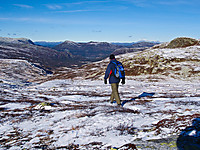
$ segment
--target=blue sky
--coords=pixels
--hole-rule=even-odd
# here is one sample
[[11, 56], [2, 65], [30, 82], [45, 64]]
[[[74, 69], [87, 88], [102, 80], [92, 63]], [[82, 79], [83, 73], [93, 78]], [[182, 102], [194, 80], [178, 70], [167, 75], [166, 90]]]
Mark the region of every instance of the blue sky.
[[161, 42], [169, 41], [177, 37], [185, 36], [200, 39], [200, 0], [81, 0], [4, 0], [6, 1], [0, 0], [0, 37], [7, 37], [17, 38], [21, 37], [28, 38], [34, 41], [62, 41], [69, 40], [79, 42], [97, 41], [114, 42], [133, 42], [141, 40], [158, 41], [163, 41]]

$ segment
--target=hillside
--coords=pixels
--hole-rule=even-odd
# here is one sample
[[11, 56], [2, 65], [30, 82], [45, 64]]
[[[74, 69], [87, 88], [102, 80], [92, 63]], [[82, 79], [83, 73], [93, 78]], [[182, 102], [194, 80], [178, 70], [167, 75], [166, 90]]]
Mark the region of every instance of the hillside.
[[[182, 130], [191, 125], [193, 120], [200, 116], [200, 87], [199, 83], [200, 77], [200, 46], [196, 44], [180, 48], [166, 48], [170, 42], [146, 50], [117, 56], [118, 60], [122, 61], [126, 69], [126, 84], [119, 86], [120, 97], [122, 101], [126, 100], [135, 99], [126, 103], [123, 107], [118, 107], [117, 104], [110, 104], [109, 100], [111, 92], [111, 88], [109, 84], [105, 85], [103, 81], [104, 72], [109, 62], [108, 58], [98, 62], [86, 64], [81, 67], [73, 68], [62, 67], [49, 77], [44, 70], [25, 60], [0, 59], [0, 125], [0, 149], [69, 149], [73, 150], [78, 149], [86, 149], [91, 150], [96, 149], [107, 150], [116, 147], [120, 150], [131, 150], [135, 147], [139, 150], [177, 150], [176, 142]], [[138, 97], [142, 92], [155, 93], [152, 97]], [[192, 132], [192, 136], [196, 136], [198, 132]]]
[[153, 42], [155, 43], [149, 42], [138, 42], [136, 43], [132, 43], [134, 44], [130, 45], [117, 49], [112, 53], [116, 55], [117, 55], [129, 53], [134, 52], [142, 51], [146, 49], [150, 48], [158, 44], [161, 44], [158, 42]]
[[[32, 63], [34, 63], [44, 68], [49, 69], [55, 70], [59, 67], [70, 67], [78, 65], [79, 66], [87, 63], [93, 61], [102, 60], [108, 56], [112, 53], [117, 54], [121, 54], [133, 52], [138, 51], [143, 51], [143, 50], [153, 46], [155, 43], [144, 42], [136, 43], [126, 46], [121, 46], [104, 42], [98, 42], [78, 43], [70, 41], [66, 41], [62, 43], [58, 42], [38, 42], [33, 43], [30, 39], [22, 38], [14, 38], [0, 37], [0, 59], [21, 59], [26, 60]], [[47, 47], [36, 45], [37, 44], [45, 45]]]
[[31, 82], [31, 81], [39, 78], [41, 79], [47, 76], [47, 72], [43, 69], [37, 67], [29, 62], [25, 60], [13, 59], [0, 59], [0, 81], [3, 82], [16, 82], [21, 83], [19, 82], [26, 83]]
[[142, 51], [159, 43], [144, 42], [130, 43], [116, 43], [98, 42], [93, 42], [93, 41], [86, 43], [79, 43], [70, 41], [66, 41], [54, 47], [53, 48], [59, 51], [65, 51], [69, 52], [74, 56], [79, 57], [84, 60], [84, 59], [92, 61], [95, 61], [103, 59], [107, 57], [112, 53], [116, 54], [116, 55], [128, 53], [138, 51]]
[[59, 52], [53, 49], [45, 47], [35, 45], [31, 40], [22, 38], [5, 38], [1, 37], [0, 40], [0, 59], [21, 59], [26, 60], [33, 63], [37, 63], [37, 64], [46, 68], [54, 68], [62, 66], [69, 66], [74, 63], [69, 53], [65, 52]]
[[[137, 78], [137, 76], [147, 76], [147, 78], [158, 78], [167, 77], [176, 79], [187, 80], [200, 80], [200, 45], [189, 46], [182, 48], [163, 48], [163, 43], [159, 49], [159, 45], [153, 48], [142, 51], [125, 54], [117, 56], [117, 59], [123, 63], [126, 72], [126, 76]], [[75, 70], [65, 70], [67, 73], [63, 73], [63, 69], [58, 70], [56, 78], [75, 78], [80, 76], [84, 79], [102, 79], [106, 68], [109, 62], [108, 58], [101, 61], [85, 65]], [[60, 70], [62, 73], [60, 74]]]
[[22, 38], [12, 38], [4, 37], [0, 37], [0, 44], [3, 45], [12, 45], [10, 46], [17, 44], [15, 45], [22, 44], [30, 44], [34, 45], [34, 44], [30, 39]]
[[120, 46], [115, 45], [105, 42], [91, 42], [93, 41], [86, 43], [78, 43], [70, 41], [66, 41], [54, 47], [54, 49], [58, 50], [59, 51], [65, 51], [70, 52], [73, 56], [80, 57], [83, 59], [92, 60], [92, 61], [99, 60], [104, 58], [110, 54], [116, 49], [122, 47]]

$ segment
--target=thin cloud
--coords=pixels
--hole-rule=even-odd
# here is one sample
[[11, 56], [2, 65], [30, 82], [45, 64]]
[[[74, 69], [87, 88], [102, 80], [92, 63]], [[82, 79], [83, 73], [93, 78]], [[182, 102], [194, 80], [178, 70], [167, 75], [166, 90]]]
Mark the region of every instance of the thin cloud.
[[29, 5], [19, 4], [13, 4], [13, 5], [21, 8], [25, 8], [28, 9], [33, 8], [33, 7]]
[[125, 10], [129, 7], [121, 6], [115, 7], [111, 6], [109, 7], [100, 8], [98, 9], [99, 8], [93, 9], [79, 9], [69, 10], [55, 11], [57, 13], [71, 13], [86, 12], [103, 12], [116, 11], [121, 10]]
[[117, 0], [119, 1], [129, 3], [134, 5], [138, 7], [152, 7], [158, 5], [166, 5], [170, 6], [183, 5], [190, 5], [195, 4], [194, 1], [196, 2], [196, 0], [186, 1], [188, 0], [150, 0], [152, 1], [144, 0]]
[[153, 6], [147, 2], [150, 2], [146, 0], [117, 0], [119, 1], [129, 3], [134, 5], [138, 7], [148, 7]]
[[82, 12], [86, 12], [99, 11], [103, 11], [101, 10], [93, 10], [88, 9], [84, 10], [74, 10], [60, 11], [56, 11], [59, 13], [71, 13]]
[[1, 21], [8, 20], [10, 19], [8, 18], [0, 18]]
[[53, 4], [44, 4], [47, 8], [52, 10], [61, 9], [67, 6], [72, 6], [79, 5], [88, 4], [97, 3], [101, 3], [110, 2], [108, 1], [79, 1], [81, 2], [67, 3]]
[[[95, 3], [108, 3], [113, 1], [109, 0], [107, 1], [83, 1], [71, 3], [52, 4], [45, 4], [45, 6], [49, 9], [54, 10], [53, 13], [70, 13], [87, 12], [93, 12], [108, 11], [125, 10], [129, 7], [122, 6], [116, 5], [118, 6], [106, 5], [98, 5]], [[91, 4], [95, 4], [95, 8], [93, 5]], [[80, 7], [81, 5], [81, 9]], [[92, 5], [89, 5], [90, 4]], [[59, 9], [61, 10], [58, 10]]]
[[144, 0], [137, 0], [133, 1], [129, 0], [125, 0], [131, 2], [137, 5], [138, 6], [147, 6], [162, 5], [167, 5], [171, 6], [180, 5], [192, 5], [196, 3], [196, 0], [189, 0], [191, 1], [185, 0], [154, 0], [150, 1]]
[[[88, 25], [101, 25], [99, 24], [107, 25], [111, 25], [116, 24], [121, 25], [125, 25], [128, 23], [126, 22], [115, 22], [111, 21], [109, 22], [95, 21], [89, 20], [91, 21], [83, 21], [80, 19], [81, 20], [74, 19], [70, 20], [55, 18], [41, 18], [35, 17], [37, 18], [33, 18], [29, 17], [31, 18], [15, 17], [17, 18], [13, 17], [8, 17], [6, 18], [0, 18], [0, 21], [5, 21], [18, 22], [31, 23], [35, 22], [34, 23], [50, 24], [54, 25], [52, 24], [61, 25], [81, 25], [79, 24]], [[89, 10], [79, 10], [79, 12], [84, 11], [89, 11]], [[103, 32], [100, 30], [96, 30], [96, 32]], [[93, 10], [90, 10], [90, 12], [91, 11]], [[77, 9], [76, 11], [78, 11]]]
[[81, 2], [68, 3], [65, 4], [70, 5], [79, 5], [91, 3], [106, 3], [110, 1], [79, 1]]
[[103, 31], [101, 30], [94, 30], [91, 32], [100, 33]]
[[[55, 19], [39, 18], [30, 18], [16, 17], [17, 18], [13, 17], [9, 17], [7, 18], [0, 18], [0, 21], [6, 21], [17, 22], [32, 23], [32, 22], [37, 23], [53, 24], [65, 25], [68, 24], [85, 24], [85, 22], [83, 22], [76, 20], [72, 21], [71, 19], [70, 21], [62, 19]], [[92, 23], [94, 22], [91, 22], [88, 24]]]
[[61, 9], [63, 8], [63, 6], [56, 4], [45, 4], [45, 5], [47, 8], [52, 10]]
[[145, 0], [136, 0], [132, 2], [135, 6], [142, 7], [148, 7], [152, 5], [150, 4]]
[[159, 1], [156, 3], [163, 5], [189, 5], [194, 3], [190, 1], [179, 0], [175, 0], [169, 1], [170, 0], [166, 1]]
[[26, 17], [28, 18], [24, 17], [15, 17], [17, 18], [12, 17], [8, 18], [10, 17], [6, 18], [0, 18], [0, 21], [15, 21], [19, 22], [17, 21], [22, 22], [37, 22], [44, 23], [50, 21], [48, 19], [42, 18], [30, 18]]

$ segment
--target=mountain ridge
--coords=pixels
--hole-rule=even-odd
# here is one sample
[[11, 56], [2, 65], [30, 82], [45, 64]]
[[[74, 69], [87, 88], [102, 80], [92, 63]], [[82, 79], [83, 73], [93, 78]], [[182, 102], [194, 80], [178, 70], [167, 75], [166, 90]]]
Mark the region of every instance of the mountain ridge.
[[[186, 79], [190, 80], [194, 79], [196, 80], [200, 75], [200, 70], [198, 66], [200, 66], [199, 62], [200, 54], [200, 46], [199, 42], [195, 42], [188, 46], [188, 41], [183, 40], [183, 38], [178, 38], [169, 42], [160, 44], [144, 50], [139, 50], [139, 49], [135, 52], [131, 52], [127, 54], [116, 55], [116, 58], [121, 61], [126, 69], [126, 73], [127, 77], [146, 76], [150, 76], [150, 78], [158, 76], [162, 77], [162, 76], [181, 79]], [[49, 78], [68, 78], [72, 79], [80, 77], [84, 79], [100, 79], [103, 77], [106, 67], [109, 62], [108, 58], [109, 54], [102, 53], [102, 56], [107, 58], [91, 63], [91, 61], [84, 65], [75, 67], [75, 69], [71, 68], [66, 68], [68, 65], [64, 64], [69, 62], [65, 60], [70, 58], [65, 56], [70, 54], [65, 51], [58, 52], [58, 51], [44, 47], [39, 46], [30, 44], [19, 44], [19, 47], [15, 47], [0, 45], [0, 58], [5, 59], [23, 59], [27, 60], [32, 63], [33, 61], [36, 65], [38, 64], [42, 64], [42, 66], [55, 65], [56, 62], [54, 75]], [[109, 47], [111, 44], [104, 42], [94, 42], [90, 41], [86, 46], [90, 45], [91, 47], [96, 48], [97, 45], [105, 45]], [[173, 42], [177, 43], [176, 40], [182, 45], [186, 44], [186, 47], [172, 48], [168, 48]], [[73, 46], [78, 47], [78, 46], [82, 47], [81, 43], [66, 41], [67, 44]], [[82, 58], [79, 60], [72, 55], [73, 59], [72, 60], [71, 65], [74, 65], [73, 61], [79, 61], [83, 60]], [[44, 56], [48, 56], [48, 58], [43, 58]], [[197, 41], [192, 39], [191, 39], [191, 41]], [[39, 60], [36, 62], [33, 60]], [[55, 60], [50, 60], [53, 58]], [[20, 54], [23, 53], [23, 56]], [[4, 52], [8, 51], [8, 53]]]
[[13, 44], [30, 44], [34, 45], [34, 42], [29, 39], [25, 38], [12, 38], [4, 37], [0, 37], [0, 44], [10, 44], [8, 43]]
[[[160, 45], [144, 50], [116, 56], [117, 60], [121, 61], [123, 63], [126, 73], [126, 77], [131, 77], [137, 79], [143, 78], [145, 80], [155, 80], [153, 81], [171, 78], [183, 80], [200, 80], [200, 67], [199, 69], [200, 63], [200, 45], [193, 45], [185, 47], [179, 48], [167, 48], [169, 43], [164, 43]], [[66, 70], [66, 72], [61, 68], [55, 72], [55, 76], [52, 78], [69, 78], [74, 79], [78, 78], [89, 79], [103, 79], [106, 68], [109, 63], [109, 57], [100, 61], [84, 65], [76, 70]]]
[[[92, 41], [85, 43], [81, 43], [70, 41], [67, 40], [60, 44], [53, 47], [55, 49], [59, 51], [66, 51], [70, 53], [74, 56], [82, 57], [93, 61], [97, 61], [103, 59], [107, 57], [112, 53], [117, 54], [115, 55], [122, 54], [129, 52], [137, 51], [141, 51], [157, 44], [159, 43], [141, 42], [139, 42], [127, 45], [121, 44], [123, 45], [104, 42], [96, 42]], [[128, 51], [124, 51], [124, 49], [128, 49], [126, 48], [130, 49]], [[139, 48], [141, 49], [138, 49]]]
[[71, 41], [66, 41], [62, 43], [54, 47], [52, 47], [58, 51], [65, 51], [69, 52], [74, 56], [79, 57], [83, 57], [81, 58], [86, 59], [94, 61], [99, 60], [104, 58], [108, 55], [112, 53], [116, 48], [120, 47], [121, 46], [116, 46], [106, 42], [95, 42], [91, 41], [87, 43], [79, 43]]
[[70, 54], [66, 52], [59, 52], [53, 49], [46, 47], [35, 45], [30, 39], [22, 38], [2, 38], [1, 36], [0, 41], [0, 59], [23, 59], [28, 61], [32, 63], [35, 63], [43, 67], [48, 68], [53, 68], [63, 66], [69, 66], [73, 64], [72, 60], [71, 59], [71, 54]]

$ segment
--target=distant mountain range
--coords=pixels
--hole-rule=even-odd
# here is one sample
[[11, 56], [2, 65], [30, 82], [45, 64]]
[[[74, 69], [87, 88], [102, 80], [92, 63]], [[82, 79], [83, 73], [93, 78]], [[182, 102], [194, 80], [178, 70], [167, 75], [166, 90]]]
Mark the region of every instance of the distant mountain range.
[[34, 42], [29, 39], [23, 38], [14, 38], [0, 37], [0, 59], [19, 59], [26, 60], [37, 65], [45, 68], [49, 68], [53, 69], [59, 67], [70, 67], [74, 65], [81, 65], [93, 61], [101, 60], [107, 57], [112, 53], [117, 54], [115, 55], [121, 54], [138, 51], [141, 51], [157, 44], [159, 43], [144, 42], [125, 44], [126, 43], [116, 44], [105, 42], [93, 42], [93, 41], [85, 43], [80, 43], [71, 41], [59, 42], [47, 42], [43, 41], [39, 42]]
[[161, 43], [157, 42], [150, 42], [140, 41], [142, 42], [133, 43], [132, 45], [124, 46], [121, 48], [117, 49], [112, 53], [116, 55], [129, 53], [133, 52], [142, 51], [149, 48]]
[[128, 43], [127, 41], [127, 43], [117, 42], [112, 42], [111, 44], [122, 46], [126, 46], [126, 47], [134, 45], [140, 43], [152, 43], [157, 44], [162, 42], [156, 41], [150, 41], [142, 40], [140, 41]]
[[[129, 42], [124, 43], [126, 42], [122, 43], [124, 42], [110, 42], [110, 44], [121, 46], [129, 47], [136, 44], [141, 43], [150, 43], [159, 44], [162, 42], [156, 41], [150, 41], [140, 40], [142, 41], [132, 42], [127, 43]], [[40, 41], [35, 41], [34, 44], [38, 45], [52, 48], [64, 42], [65, 41], [55, 42]], [[75, 42], [78, 43], [84, 43], [82, 42]], [[87, 43], [89, 42], [84, 42]]]
[[34, 43], [34, 44], [46, 47], [51, 47], [49, 48], [55, 47], [55, 46], [60, 44], [64, 42], [51, 42], [41, 41], [37, 41], [35, 42]]
[[63, 41], [65, 42], [51, 42], [37, 41], [39, 42], [34, 42], [35, 44], [43, 46], [48, 47], [55, 49], [60, 52], [65, 52], [70, 53], [73, 57], [83, 61], [84, 62], [91, 61], [95, 61], [103, 59], [107, 57], [112, 53], [113, 53], [116, 55], [128, 53], [132, 52], [141, 51], [160, 43], [161, 42], [149, 42], [143, 41], [128, 43], [116, 43], [100, 42], [96, 42], [92, 41], [83, 43], [84, 42]]
[[[200, 74], [200, 52], [200, 41], [195, 39], [187, 38], [177, 38], [169, 42], [163, 43], [156, 45], [146, 42], [136, 43], [126, 47], [103, 42], [98, 42], [78, 43], [70, 41], [66, 41], [52, 48], [35, 45], [30, 39], [23, 39], [0, 38], [0, 74], [6, 78], [3, 79], [11, 78], [11, 77], [26, 81], [26, 76], [32, 80], [37, 80], [34, 78], [40, 78], [40, 75], [44, 75], [48, 74], [48, 68], [51, 68], [55, 72], [49, 79], [57, 79], [78, 78], [82, 77], [84, 79], [101, 79], [109, 62], [108, 58], [92, 63], [91, 61], [97, 60], [101, 58], [109, 56], [110, 53], [128, 53], [118, 56], [116, 56], [117, 60], [121, 61], [126, 69], [126, 76], [130, 76], [134, 77], [144, 75], [146, 80], [158, 81], [168, 77], [177, 79], [190, 80], [199, 80]], [[78, 67], [70, 68], [75, 65]], [[136, 51], [133, 53], [129, 53], [131, 51]], [[84, 63], [86, 65], [79, 66]]]
[[70, 41], [66, 41], [62, 43], [54, 47], [52, 47], [58, 51], [68, 52], [72, 54], [72, 56], [77, 57], [91, 61], [101, 60], [101, 59], [105, 58], [114, 51], [123, 46], [119, 46], [115, 45], [105, 42], [91, 42], [93, 41], [86, 43], [78, 43]]
[[[151, 47], [159, 43], [142, 42], [130, 44], [120, 43], [115, 44], [106, 42], [93, 42], [93, 41], [86, 43], [78, 43], [71, 41], [66, 41], [54, 47], [53, 48], [59, 51], [66, 51], [72, 54], [72, 56], [79, 57], [86, 59], [86, 60], [95, 61], [103, 59], [107, 57], [112, 53], [117, 54], [115, 55], [131, 52], [140, 51]], [[124, 49], [129, 49], [126, 51], [124, 51]]]

